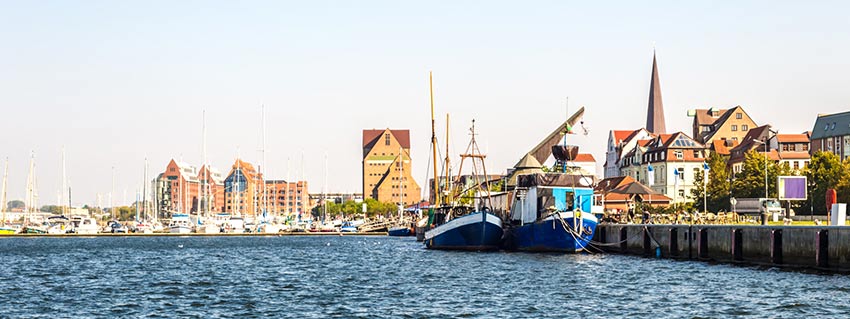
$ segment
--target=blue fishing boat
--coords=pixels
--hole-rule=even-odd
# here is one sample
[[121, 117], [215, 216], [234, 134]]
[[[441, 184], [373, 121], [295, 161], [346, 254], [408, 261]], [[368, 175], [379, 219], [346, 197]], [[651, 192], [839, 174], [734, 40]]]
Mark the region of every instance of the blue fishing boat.
[[512, 209], [510, 233], [506, 249], [523, 251], [568, 252], [582, 252], [592, 240], [598, 221], [591, 211], [593, 196], [593, 178], [588, 176], [551, 173], [539, 173], [519, 176]]
[[[491, 213], [484, 211], [478, 211], [454, 218], [436, 227], [425, 232], [425, 240], [426, 248], [433, 249], [456, 250], [471, 250], [475, 251], [496, 250], [500, 249], [503, 232], [501, 218]], [[441, 214], [435, 214], [436, 217]]]
[[391, 227], [388, 231], [388, 235], [390, 236], [401, 237], [410, 236], [414, 233], [412, 233], [410, 228], [408, 227], [400, 226], [398, 227]]

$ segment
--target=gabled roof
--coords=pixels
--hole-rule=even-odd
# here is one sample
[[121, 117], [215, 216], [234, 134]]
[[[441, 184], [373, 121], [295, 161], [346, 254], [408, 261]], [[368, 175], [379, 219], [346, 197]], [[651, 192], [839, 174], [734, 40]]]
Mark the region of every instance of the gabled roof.
[[572, 161], [575, 162], [593, 162], [595, 163], [596, 161], [592, 154], [577, 154], [575, 160]]
[[731, 149], [738, 145], [740, 141], [734, 140], [713, 140], [711, 146], [713, 151], [721, 155], [730, 155]]
[[619, 176], [617, 177], [612, 177], [604, 179], [598, 182], [595, 190], [599, 192], [608, 192], [621, 186], [635, 181], [635, 179], [629, 176]]
[[761, 145], [760, 143], [756, 143], [755, 140], [763, 141], [767, 134], [768, 130], [770, 129], [770, 125], [763, 125], [749, 130], [740, 144], [730, 149], [730, 152], [736, 152], [740, 151], [745, 152], [751, 149], [755, 146]]
[[611, 132], [614, 139], [615, 146], [616, 145], [617, 145], [625, 140], [629, 137], [634, 135], [638, 130], [612, 130]]
[[808, 143], [810, 142], [809, 138], [807, 134], [803, 133], [804, 134], [777, 134], [777, 139], [779, 143]]
[[828, 137], [850, 135], [850, 111], [845, 112], [825, 115], [819, 115], [812, 130], [811, 139], [813, 140]]
[[517, 169], [529, 168], [533, 168], [540, 169], [543, 165], [538, 161], [529, 153], [528, 152], [514, 167]]
[[[708, 109], [695, 109], [695, 120], [698, 125], [713, 125], [716, 121], [725, 116], [728, 118], [728, 116], [726, 116], [728, 109], [721, 109], [712, 108]], [[718, 111], [718, 117], [711, 116], [711, 111]]]
[[398, 141], [402, 148], [410, 148], [410, 143], [409, 130], [404, 129], [404, 130], [399, 129], [395, 130], [389, 129], [384, 129], [380, 130], [376, 129], [372, 129], [370, 130], [363, 130], [362, 137], [362, 142], [363, 148], [371, 148], [377, 141], [381, 137], [384, 132], [389, 131]]

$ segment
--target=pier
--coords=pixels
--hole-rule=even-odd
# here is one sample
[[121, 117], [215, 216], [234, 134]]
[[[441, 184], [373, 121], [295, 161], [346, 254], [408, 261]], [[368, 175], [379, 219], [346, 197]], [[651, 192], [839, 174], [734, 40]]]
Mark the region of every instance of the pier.
[[735, 225], [655, 225], [633, 224], [603, 224], [598, 227], [594, 236], [595, 248], [605, 252], [647, 256], [652, 257], [767, 266], [810, 269], [838, 272], [850, 272], [850, 226], [757, 226]]

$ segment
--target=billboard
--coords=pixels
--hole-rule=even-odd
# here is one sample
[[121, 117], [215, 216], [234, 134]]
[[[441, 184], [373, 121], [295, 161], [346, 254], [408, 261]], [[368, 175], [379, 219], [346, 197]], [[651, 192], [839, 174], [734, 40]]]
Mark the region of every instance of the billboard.
[[807, 200], [807, 181], [806, 176], [778, 176], [778, 200]]

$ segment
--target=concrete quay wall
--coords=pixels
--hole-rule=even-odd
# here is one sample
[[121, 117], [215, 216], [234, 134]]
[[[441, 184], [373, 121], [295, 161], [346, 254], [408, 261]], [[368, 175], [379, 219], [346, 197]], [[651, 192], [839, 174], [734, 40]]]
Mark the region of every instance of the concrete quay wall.
[[606, 252], [650, 256], [663, 258], [684, 259], [732, 263], [738, 263], [786, 267], [805, 268], [845, 272], [850, 272], [850, 226], [755, 226], [733, 225], [681, 225], [601, 224], [597, 228], [594, 238], [596, 248]]

